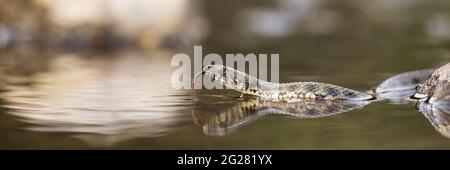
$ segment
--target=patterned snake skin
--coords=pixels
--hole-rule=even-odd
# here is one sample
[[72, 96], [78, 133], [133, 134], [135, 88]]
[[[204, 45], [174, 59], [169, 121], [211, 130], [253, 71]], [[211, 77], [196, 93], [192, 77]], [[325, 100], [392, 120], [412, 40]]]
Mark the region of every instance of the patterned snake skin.
[[225, 85], [226, 88], [233, 89], [242, 93], [258, 96], [264, 100], [273, 101], [295, 101], [303, 99], [330, 100], [368, 100], [375, 99], [374, 96], [361, 92], [338, 86], [329, 84], [316, 82], [299, 82], [278, 84], [260, 80], [245, 73], [232, 68], [219, 65], [208, 65], [203, 67], [203, 71], [195, 76], [194, 79], [198, 76], [203, 74], [210, 78], [212, 82], [219, 82]]

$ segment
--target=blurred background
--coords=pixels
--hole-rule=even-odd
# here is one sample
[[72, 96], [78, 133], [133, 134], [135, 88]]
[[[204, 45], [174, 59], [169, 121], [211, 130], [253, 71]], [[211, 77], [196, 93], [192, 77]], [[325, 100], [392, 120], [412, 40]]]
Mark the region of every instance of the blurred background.
[[192, 55], [193, 45], [203, 45], [203, 53], [251, 53], [280, 54], [280, 81], [320, 81], [339, 85], [363, 91], [372, 88], [388, 77], [402, 72], [426, 68], [435, 68], [448, 62], [450, 57], [450, 2], [445, 0], [345, 0], [337, 2], [330, 0], [253, 0], [231, 1], [207, 0], [25, 0], [0, 0], [0, 130], [0, 148], [172, 148], [403, 148], [450, 148], [450, 140], [436, 132], [425, 117], [414, 110], [413, 104], [399, 106], [383, 102], [370, 105], [361, 110], [356, 110], [330, 118], [308, 120], [282, 119], [278, 117], [264, 117], [226, 136], [214, 137], [203, 134], [202, 129], [192, 121], [192, 113], [209, 111], [202, 108], [215, 103], [215, 111], [226, 110], [219, 104], [239, 102], [223, 96], [223, 92], [211, 91], [206, 94], [221, 94], [192, 101], [192, 92], [172, 89], [170, 85], [170, 77], [173, 69], [170, 64], [173, 55], [182, 52]]
[[[250, 0], [245, 0], [241, 2], [231, 2], [191, 0], [174, 0], [169, 2], [157, 0], [139, 0], [131, 2], [123, 0], [83, 0], [79, 1], [61, 0], [27, 0], [11, 1], [1, 0], [0, 49], [13, 49], [30, 48], [38, 50], [50, 49], [79, 50], [93, 50], [106, 51], [127, 48], [150, 49], [154, 48], [169, 47], [173, 48], [194, 43], [203, 44], [219, 43], [228, 44], [225, 48], [265, 46], [275, 46], [291, 39], [298, 49], [318, 41], [326, 41], [330, 43], [345, 38], [348, 43], [353, 42], [365, 43], [365, 48], [384, 45], [402, 47], [411, 44], [418, 46], [426, 44], [433, 47], [445, 47], [450, 37], [449, 29], [448, 6], [447, 2], [443, 0], [435, 0], [431, 2], [420, 0], [383, 0], [363, 2], [348, 0], [340, 3], [324, 0], [283, 0], [274, 2], [267, 0], [258, 1]], [[353, 51], [364, 47], [354, 47]]]

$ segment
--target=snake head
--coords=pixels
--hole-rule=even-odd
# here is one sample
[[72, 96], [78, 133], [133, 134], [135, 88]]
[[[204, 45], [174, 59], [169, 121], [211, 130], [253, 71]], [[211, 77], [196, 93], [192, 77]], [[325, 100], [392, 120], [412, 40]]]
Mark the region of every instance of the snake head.
[[203, 74], [207, 76], [211, 79], [212, 82], [219, 81], [223, 81], [225, 79], [226, 75], [226, 68], [224, 66], [220, 65], [207, 65], [202, 68], [202, 70]]
[[226, 67], [222, 65], [204, 65], [206, 66], [202, 67], [202, 72], [198, 73], [194, 78], [195, 80], [197, 76], [204, 75], [205, 75], [205, 77], [209, 78], [211, 82], [216, 82], [221, 83], [227, 87], [234, 89], [236, 86], [236, 82], [237, 82], [234, 78], [235, 73], [239, 71]]
[[202, 71], [200, 72], [195, 75], [192, 81], [193, 86], [194, 84], [196, 79], [200, 76], [205, 75], [210, 78], [213, 82], [216, 80], [220, 80], [220, 79], [225, 77], [224, 74], [225, 74], [224, 69], [225, 67], [221, 65], [207, 65], [203, 67], [202, 66]]
[[206, 76], [210, 78], [211, 82], [215, 82], [222, 83], [226, 88], [231, 89], [240, 90], [244, 90], [252, 88], [256, 88], [258, 80], [258, 79], [244, 72], [235, 69], [230, 67], [226, 67], [222, 65], [207, 65], [202, 68], [202, 73]]

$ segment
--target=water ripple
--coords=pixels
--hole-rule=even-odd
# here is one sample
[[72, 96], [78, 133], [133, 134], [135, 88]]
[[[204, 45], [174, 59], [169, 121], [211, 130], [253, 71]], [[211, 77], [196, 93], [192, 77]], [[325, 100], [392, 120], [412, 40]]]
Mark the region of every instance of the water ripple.
[[[129, 54], [108, 60], [88, 59], [73, 55], [60, 55], [49, 60], [49, 69], [29, 76], [15, 75], [8, 75], [3, 77], [4, 81], [3, 91], [0, 96], [5, 101], [1, 103], [3, 108], [7, 109], [7, 113], [13, 115], [22, 122], [26, 123], [24, 129], [32, 131], [59, 133], [68, 133], [93, 145], [110, 145], [122, 141], [136, 138], [160, 136], [172, 132], [175, 126], [189, 118], [176, 111], [190, 105], [191, 99], [190, 94], [171, 89], [170, 82], [170, 68], [165, 60], [156, 57], [138, 56]], [[99, 143], [95, 141], [104, 141]]]

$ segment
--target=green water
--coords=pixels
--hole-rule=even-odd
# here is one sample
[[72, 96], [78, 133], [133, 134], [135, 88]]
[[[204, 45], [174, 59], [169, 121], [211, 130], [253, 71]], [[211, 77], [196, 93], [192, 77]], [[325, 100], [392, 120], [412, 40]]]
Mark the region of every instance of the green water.
[[[413, 102], [398, 104], [387, 101], [375, 102], [358, 109], [322, 118], [302, 119], [276, 115], [269, 115], [258, 117], [221, 136], [208, 134], [193, 118], [196, 113], [208, 114], [208, 112], [219, 113], [249, 99], [237, 99], [238, 93], [215, 90], [196, 90], [194, 97], [191, 90], [175, 90], [170, 87], [170, 77], [174, 68], [170, 66], [171, 56], [182, 51], [191, 55], [194, 43], [180, 49], [162, 48], [147, 50], [129, 50], [106, 54], [89, 52], [33, 51], [19, 51], [5, 50], [0, 53], [0, 148], [67, 149], [91, 148], [112, 149], [279, 149], [421, 149], [450, 148], [450, 139], [440, 134], [423, 114], [415, 110]], [[270, 2], [222, 3], [211, 1], [202, 2], [206, 18], [210, 21], [210, 31], [207, 37], [196, 44], [203, 45], [204, 53], [278, 53], [280, 57], [280, 82], [303, 81], [314, 81], [325, 82], [363, 91], [370, 89], [389, 77], [402, 72], [427, 68], [436, 68], [450, 61], [450, 38], [431, 36], [427, 24], [435, 14], [450, 16], [450, 9], [446, 1], [437, 1], [430, 3], [420, 1], [397, 9], [368, 9], [364, 5], [351, 1], [341, 4], [326, 1], [311, 10], [318, 12], [333, 12], [338, 18], [335, 25], [318, 33], [310, 30], [321, 30], [320, 25], [316, 27], [314, 22], [296, 27], [292, 33], [282, 36], [268, 36], [246, 34], [235, 19], [239, 12], [248, 8], [260, 7], [278, 9], [277, 5]]]

